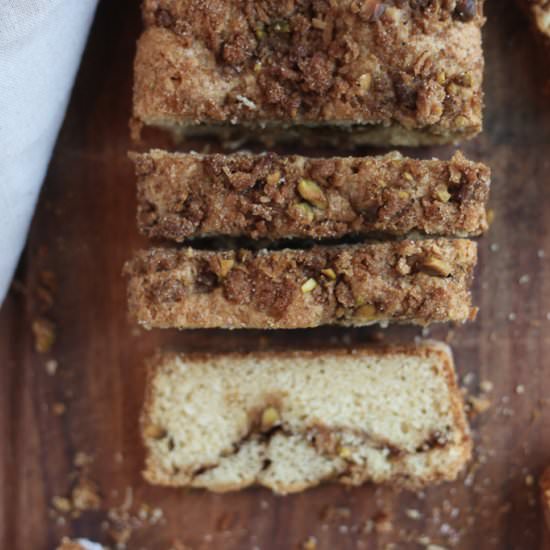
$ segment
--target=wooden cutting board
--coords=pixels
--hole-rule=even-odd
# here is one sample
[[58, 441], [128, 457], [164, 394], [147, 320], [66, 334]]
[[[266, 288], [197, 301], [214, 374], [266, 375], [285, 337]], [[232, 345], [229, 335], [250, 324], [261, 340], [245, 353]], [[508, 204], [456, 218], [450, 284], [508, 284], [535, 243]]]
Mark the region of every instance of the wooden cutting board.
[[[353, 489], [329, 485], [283, 499], [258, 488], [227, 496], [150, 487], [142, 480], [143, 452], [137, 428], [144, 383], [144, 359], [159, 347], [184, 350], [207, 350], [347, 346], [372, 339], [409, 340], [421, 334], [417, 328], [347, 330], [331, 329], [292, 332], [142, 331], [127, 322], [122, 265], [135, 249], [147, 243], [137, 234], [135, 223], [135, 183], [126, 153], [133, 146], [129, 139], [131, 67], [135, 41], [141, 28], [135, 0], [102, 1], [14, 285], [0, 313], [0, 547], [12, 550], [51, 550], [62, 535], [83, 536], [113, 545], [113, 529], [121, 539], [131, 533], [129, 548], [257, 549], [266, 550], [297, 548], [311, 536], [318, 549], [425, 548], [430, 542], [445, 548], [530, 550], [542, 547], [542, 518], [537, 499], [536, 479], [550, 459], [550, 104], [546, 59], [511, 1], [488, 2], [485, 133], [463, 147], [468, 157], [488, 163], [493, 169], [492, 207], [496, 215], [489, 234], [480, 241], [480, 260], [474, 294], [481, 311], [477, 322], [464, 327], [437, 327], [428, 335], [450, 341], [455, 350], [458, 369], [467, 393], [478, 396], [486, 389], [480, 405], [491, 404], [488, 410], [473, 420], [476, 448], [475, 462], [459, 481], [416, 494], [369, 486]], [[32, 325], [42, 317], [55, 323], [56, 342], [48, 353], [36, 353]], [[86, 506], [100, 505], [98, 510], [74, 511], [74, 501], [63, 500], [75, 485], [101, 494], [99, 503], [89, 496]], [[449, 158], [454, 148], [448, 147], [404, 153]], [[298, 148], [293, 151], [319, 155], [330, 151], [305, 151]], [[157, 136], [148, 143], [169, 145]]]

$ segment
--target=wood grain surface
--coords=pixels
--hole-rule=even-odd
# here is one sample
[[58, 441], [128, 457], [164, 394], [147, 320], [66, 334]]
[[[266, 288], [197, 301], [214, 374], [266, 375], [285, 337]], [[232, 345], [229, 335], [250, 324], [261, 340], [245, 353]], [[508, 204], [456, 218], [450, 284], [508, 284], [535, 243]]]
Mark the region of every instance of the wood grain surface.
[[[51, 550], [63, 535], [82, 536], [113, 545], [113, 528], [121, 538], [132, 530], [128, 548], [258, 549], [265, 550], [296, 548], [313, 536], [319, 549], [423, 548], [433, 543], [444, 548], [529, 550], [542, 547], [543, 520], [537, 499], [537, 478], [550, 458], [550, 96], [546, 95], [549, 60], [530, 34], [528, 26], [511, 1], [488, 2], [485, 35], [487, 63], [485, 133], [463, 147], [468, 157], [488, 163], [493, 169], [492, 207], [496, 215], [489, 234], [480, 241], [480, 259], [474, 295], [481, 310], [477, 322], [464, 327], [437, 327], [429, 335], [452, 342], [461, 379], [468, 393], [477, 396], [493, 385], [483, 398], [492, 401], [489, 410], [473, 419], [477, 458], [461, 480], [416, 494], [369, 486], [351, 490], [332, 484], [283, 499], [258, 488], [224, 496], [151, 487], [142, 480], [143, 452], [137, 431], [144, 384], [144, 359], [160, 346], [181, 350], [225, 350], [267, 348], [317, 348], [329, 344], [347, 346], [382, 337], [389, 342], [410, 339], [421, 334], [414, 328], [347, 330], [324, 329], [292, 332], [154, 331], [148, 333], [131, 326], [126, 317], [123, 263], [135, 249], [147, 243], [137, 234], [135, 220], [135, 184], [126, 154], [130, 147], [128, 120], [130, 112], [131, 64], [140, 25], [138, 6], [134, 0], [102, 1], [13, 288], [0, 312], [0, 548], [14, 550]], [[100, 509], [77, 513], [55, 512], [55, 497], [67, 497], [80, 474], [97, 484], [101, 497]], [[56, 342], [48, 353], [36, 353], [32, 325], [40, 317], [55, 323]], [[404, 152], [415, 156], [450, 158], [453, 147]], [[73, 464], [78, 452], [93, 456], [93, 463], [84, 467]], [[164, 138], [150, 134], [148, 144], [168, 144]], [[293, 151], [318, 155], [329, 151], [305, 151], [297, 147]], [[53, 375], [51, 359], [59, 366]]]

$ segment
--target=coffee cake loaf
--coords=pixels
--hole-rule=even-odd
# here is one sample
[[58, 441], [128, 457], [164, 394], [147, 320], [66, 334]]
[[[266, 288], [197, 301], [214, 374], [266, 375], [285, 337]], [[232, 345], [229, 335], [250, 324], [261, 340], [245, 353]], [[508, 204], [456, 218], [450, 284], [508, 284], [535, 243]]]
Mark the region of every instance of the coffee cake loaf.
[[355, 485], [370, 481], [415, 489], [428, 484], [454, 479], [471, 456], [471, 443], [460, 391], [456, 384], [451, 351], [440, 343], [424, 343], [415, 346], [332, 351], [203, 355], [158, 354], [151, 362], [142, 417], [142, 435], [147, 451], [145, 478], [153, 484], [205, 488], [215, 491], [237, 490], [254, 484], [263, 485], [278, 493], [297, 492], [329, 480]]
[[405, 241], [339, 246], [318, 246], [308, 250], [209, 251], [186, 248], [181, 250], [156, 248], [139, 252], [124, 268], [128, 278], [128, 302], [131, 316], [146, 328], [262, 328], [266, 329], [305, 328], [331, 324], [361, 326], [375, 323], [406, 322], [421, 325], [450, 321], [462, 322], [474, 318], [476, 312], [471, 303], [470, 286], [477, 257], [477, 246], [472, 240], [437, 240]]
[[145, 0], [143, 10], [146, 29], [139, 40], [135, 59], [134, 102], [134, 120], [136, 130], [144, 124], [167, 128], [180, 135], [216, 134], [228, 139], [247, 134], [267, 140], [289, 139], [302, 141], [345, 140], [353, 144], [416, 145], [452, 142], [477, 135], [482, 127], [482, 84], [483, 62], [481, 27], [484, 22], [482, 0], [446, 0], [442, 2], [407, 0], [364, 1], [292, 0], [277, 2], [265, 0]]
[[273, 154], [252, 155], [248, 154], [221, 155], [181, 154], [154, 150], [144, 154], [132, 154], [138, 183], [138, 226], [143, 234], [182, 242], [190, 238], [220, 236], [279, 239], [297, 238], [332, 239], [355, 235], [381, 234], [399, 236], [414, 232], [435, 235], [461, 237], [479, 235], [487, 229], [486, 208], [490, 182], [490, 171], [485, 165], [468, 161], [458, 152], [451, 161], [405, 159], [398, 152], [379, 157], [314, 159], [297, 156], [284, 157]]

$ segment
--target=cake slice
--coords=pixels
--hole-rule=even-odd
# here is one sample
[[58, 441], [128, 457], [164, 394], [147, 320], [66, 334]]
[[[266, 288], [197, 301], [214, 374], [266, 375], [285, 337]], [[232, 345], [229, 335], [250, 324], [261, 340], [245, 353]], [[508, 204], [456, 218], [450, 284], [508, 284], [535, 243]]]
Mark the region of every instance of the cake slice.
[[425, 325], [435, 322], [455, 321], [462, 322], [476, 317], [469, 290], [477, 257], [477, 246], [472, 240], [442, 240], [404, 241], [340, 246], [314, 247], [308, 250], [210, 251], [187, 248], [179, 250], [156, 248], [139, 252], [124, 268], [128, 278], [128, 297], [131, 316], [146, 328], [305, 328], [331, 324], [359, 326], [375, 323], [404, 322]]
[[550, 47], [550, 0], [519, 0], [520, 5], [529, 16], [537, 33], [548, 47]]
[[451, 161], [428, 160], [413, 160], [394, 153], [379, 157], [314, 159], [297, 156], [284, 157], [273, 154], [254, 155], [250, 154], [212, 155], [170, 153], [158, 150], [143, 154], [132, 154], [138, 183], [138, 227], [145, 236], [170, 239], [180, 242], [190, 238], [218, 236], [279, 239], [296, 238], [332, 239], [353, 235], [382, 234], [400, 236], [413, 232], [446, 236], [476, 236], [487, 230], [486, 207], [490, 182], [490, 171], [485, 165], [468, 161], [458, 152]]
[[438, 343], [425, 343], [414, 346], [331, 351], [205, 355], [161, 354], [151, 361], [142, 420], [142, 435], [147, 451], [145, 478], [153, 484], [205, 488], [215, 491], [231, 491], [258, 484], [280, 493], [297, 492], [329, 480], [357, 486], [368, 481], [415, 489], [428, 484], [454, 479], [470, 457], [472, 447], [460, 392], [456, 384], [452, 357], [448, 347]]
[[387, 2], [346, 0], [335, 2], [312, 0], [292, 2], [221, 0], [147, 0], [142, 4], [146, 29], [138, 43], [134, 67], [134, 119], [137, 128], [144, 124], [167, 128], [177, 135], [217, 134], [226, 138], [250, 136], [266, 140], [280, 139], [305, 141], [346, 140], [353, 144], [416, 145], [452, 142], [477, 135], [482, 127], [482, 87], [483, 59], [480, 30], [484, 22], [482, 0], [452, 0], [444, 2], [392, 1]]

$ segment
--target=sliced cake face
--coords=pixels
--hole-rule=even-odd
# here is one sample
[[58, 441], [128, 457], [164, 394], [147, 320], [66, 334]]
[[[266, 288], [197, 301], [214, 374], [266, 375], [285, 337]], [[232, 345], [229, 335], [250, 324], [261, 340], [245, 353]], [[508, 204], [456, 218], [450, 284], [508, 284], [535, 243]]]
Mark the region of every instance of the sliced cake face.
[[479, 235], [487, 228], [486, 209], [490, 183], [490, 171], [486, 166], [468, 161], [458, 152], [451, 161], [422, 161], [404, 158], [398, 152], [379, 157], [314, 159], [297, 156], [283, 157], [272, 154], [256, 155], [246, 154], [220, 155], [180, 154], [154, 150], [146, 154], [132, 154], [138, 182], [138, 224], [141, 232], [148, 236], [182, 241], [199, 237], [222, 236], [277, 239], [300, 238], [328, 239], [356, 235], [380, 234], [403, 236], [413, 232], [435, 235], [459, 237]]
[[150, 482], [165, 485], [202, 487], [217, 491], [235, 490], [254, 484], [264, 485], [280, 493], [299, 491], [329, 479], [355, 485], [368, 481], [385, 482], [411, 487], [454, 478], [470, 456], [471, 443], [448, 349], [442, 345], [428, 344], [401, 348], [357, 350], [353, 352], [333, 352], [258, 353], [247, 355], [160, 355], [152, 361], [142, 419], [142, 432], [148, 455], [145, 476]]
[[191, 132], [193, 125], [227, 127], [238, 124], [253, 129], [285, 129], [284, 136], [300, 138], [300, 132], [288, 132], [288, 126], [310, 128], [309, 134], [321, 139], [325, 134], [310, 129], [320, 126], [354, 130], [350, 138], [359, 142], [404, 145], [450, 142], [477, 134], [481, 128], [483, 58], [480, 29], [484, 21], [481, 0], [449, 0], [444, 2], [390, 1], [385, 2], [345, 0], [338, 2], [311, 0], [285, 2], [226, 0], [149, 0], [144, 3], [144, 17], [147, 27], [139, 42], [135, 63], [134, 116], [138, 122]]
[[349, 246], [315, 247], [309, 250], [251, 251], [221, 251], [153, 249], [140, 252], [127, 265], [129, 309], [132, 317], [147, 328], [305, 328], [331, 324], [360, 326], [380, 322], [406, 322], [423, 325], [435, 322], [455, 321], [462, 322], [475, 317], [469, 290], [477, 257], [477, 248], [475, 242], [464, 240], [425, 240], [391, 242]]

